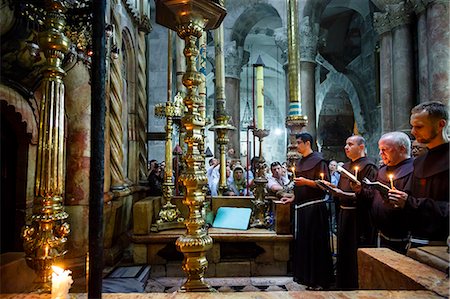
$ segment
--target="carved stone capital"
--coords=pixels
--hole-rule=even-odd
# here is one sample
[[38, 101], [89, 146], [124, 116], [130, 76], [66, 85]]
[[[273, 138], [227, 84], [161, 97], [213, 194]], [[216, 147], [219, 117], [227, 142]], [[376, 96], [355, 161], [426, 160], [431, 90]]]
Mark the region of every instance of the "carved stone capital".
[[376, 12], [374, 13], [373, 22], [374, 28], [376, 32], [380, 35], [390, 31], [391, 29], [390, 21], [389, 20], [388, 13], [386, 12]]
[[225, 68], [225, 77], [240, 79], [240, 74], [242, 70], [242, 66], [247, 63], [244, 58], [244, 49], [240, 46], [236, 46], [236, 41], [225, 44], [224, 48]]
[[305, 17], [301, 20], [299, 28], [300, 36], [300, 60], [303, 61], [315, 62], [315, 59], [317, 52], [318, 37], [319, 27], [314, 25], [309, 22], [309, 17]]
[[380, 35], [385, 33], [399, 26], [402, 26], [411, 23], [412, 8], [412, 4], [408, 2], [403, 1], [393, 4], [389, 4], [385, 6], [386, 12], [375, 12], [374, 14], [373, 23], [375, 31]]
[[149, 17], [146, 15], [142, 15], [140, 18], [138, 27], [139, 29], [139, 31], [141, 31], [147, 34], [151, 32], [153, 28], [152, 28]]
[[415, 13], [419, 15], [420, 14], [424, 12], [429, 6], [436, 3], [443, 4], [448, 8], [449, 6], [449, 1], [447, 0], [411, 0]]
[[387, 13], [388, 11], [389, 20], [391, 28], [393, 28], [404, 25], [408, 24], [411, 22], [411, 18], [412, 8], [411, 4], [404, 2], [400, 2], [400, 3], [392, 5], [388, 5], [386, 8]]
[[288, 58], [287, 51], [288, 47], [287, 34], [287, 29], [286, 27], [282, 27], [274, 30], [274, 36], [275, 44], [281, 49], [282, 53], [282, 58], [286, 63]]

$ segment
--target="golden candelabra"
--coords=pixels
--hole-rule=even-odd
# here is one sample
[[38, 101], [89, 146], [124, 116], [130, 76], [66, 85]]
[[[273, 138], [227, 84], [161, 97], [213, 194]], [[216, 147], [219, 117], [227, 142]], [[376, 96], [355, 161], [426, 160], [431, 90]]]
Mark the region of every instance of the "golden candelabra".
[[46, 7], [45, 30], [39, 36], [39, 45], [45, 54], [47, 63], [42, 72], [43, 77], [41, 86], [42, 96], [40, 107], [39, 130], [39, 136], [36, 166], [35, 195], [33, 203], [33, 210], [30, 223], [23, 228], [24, 249], [27, 263], [37, 274], [36, 284], [39, 291], [49, 291], [50, 287], [52, 270], [51, 265], [57, 263], [66, 254], [65, 245], [70, 230], [67, 221], [68, 215], [64, 210], [63, 201], [64, 179], [64, 84], [62, 80], [65, 75], [64, 71], [61, 67], [62, 61], [68, 50], [70, 41], [64, 34], [66, 5], [64, 1], [53, 0], [45, 2]]
[[258, 161], [256, 177], [254, 180], [255, 186], [255, 199], [251, 201], [254, 205], [253, 215], [252, 220], [251, 227], [262, 228], [267, 228], [266, 218], [267, 208], [268, 208], [266, 198], [265, 200], [266, 191], [265, 187], [266, 187], [268, 181], [265, 176], [265, 170], [266, 166], [265, 161], [262, 150], [263, 139], [269, 135], [269, 130], [259, 129], [255, 129], [253, 132], [254, 136], [258, 137], [259, 141], [259, 161]]
[[196, 67], [196, 59], [199, 53], [196, 43], [204, 30], [217, 28], [227, 13], [223, 7], [209, 0], [200, 0], [172, 1], [156, 0], [156, 22], [175, 31], [185, 42], [184, 54], [186, 59], [186, 71], [183, 77], [183, 84], [187, 89], [187, 93], [184, 99], [184, 105], [188, 108], [181, 122], [185, 130], [185, 141], [187, 148], [184, 158], [186, 162], [186, 170], [180, 177], [185, 189], [183, 203], [189, 207], [189, 216], [185, 222], [187, 230], [185, 234], [179, 237], [176, 242], [177, 249], [184, 254], [184, 258], [182, 267], [188, 276], [186, 281], [181, 288], [181, 291], [195, 292], [215, 291], [203, 278], [208, 265], [205, 252], [212, 247], [213, 241], [207, 232], [204, 219], [201, 214], [201, 209], [205, 200], [204, 187], [207, 181], [204, 158], [199, 149], [204, 142], [203, 132], [205, 125], [205, 119], [198, 108], [205, 105], [198, 95], [197, 88], [202, 79]]
[[229, 124], [230, 117], [226, 115], [225, 76], [224, 40], [224, 32], [223, 23], [214, 31], [215, 55], [216, 83], [215, 89], [216, 101], [215, 103], [216, 107], [215, 112], [215, 124], [209, 130], [216, 132], [216, 141], [219, 146], [220, 176], [218, 190], [219, 195], [222, 195], [227, 190], [226, 163], [226, 156], [227, 146], [229, 142], [228, 132], [237, 129]]
[[171, 87], [172, 83], [172, 32], [169, 28], [168, 35], [168, 90], [168, 98], [166, 103], [162, 103], [155, 106], [155, 115], [159, 117], [165, 117], [166, 121], [165, 132], [166, 130], [165, 145], [165, 158], [164, 181], [162, 185], [163, 199], [164, 204], [159, 213], [158, 218], [155, 224], [153, 224], [151, 230], [156, 232], [158, 231], [176, 228], [180, 228], [184, 227], [184, 219], [176, 205], [172, 204], [171, 199], [173, 197], [174, 185], [173, 181], [172, 148], [173, 118], [180, 118], [182, 115], [183, 107], [171, 101], [172, 91]]

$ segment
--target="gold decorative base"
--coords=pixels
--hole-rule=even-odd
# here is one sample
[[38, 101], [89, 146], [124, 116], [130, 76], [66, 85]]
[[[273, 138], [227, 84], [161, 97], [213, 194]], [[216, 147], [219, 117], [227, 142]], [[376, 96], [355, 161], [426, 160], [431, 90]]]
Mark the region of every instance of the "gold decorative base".
[[202, 278], [198, 280], [189, 280], [182, 286], [178, 292], [182, 293], [187, 292], [218, 292], [217, 290], [212, 287], [206, 282], [205, 282], [203, 278]]
[[173, 221], [171, 222], [164, 222], [160, 223], [152, 224], [151, 229], [152, 232], [157, 232], [167, 230], [176, 229], [180, 229], [185, 228], [185, 226], [184, 222]]

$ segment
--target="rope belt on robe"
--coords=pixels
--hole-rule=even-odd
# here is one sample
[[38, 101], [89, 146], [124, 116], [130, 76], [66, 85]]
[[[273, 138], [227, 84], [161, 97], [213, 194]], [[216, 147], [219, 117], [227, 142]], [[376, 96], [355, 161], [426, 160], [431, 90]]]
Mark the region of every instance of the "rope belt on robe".
[[324, 203], [328, 200], [325, 198], [323, 199], [319, 199], [310, 201], [300, 204], [296, 204], [295, 207], [295, 222], [294, 235], [296, 240], [297, 238], [298, 229], [297, 227], [298, 221], [298, 217], [297, 210], [301, 209], [308, 206], [314, 205], [320, 203]]

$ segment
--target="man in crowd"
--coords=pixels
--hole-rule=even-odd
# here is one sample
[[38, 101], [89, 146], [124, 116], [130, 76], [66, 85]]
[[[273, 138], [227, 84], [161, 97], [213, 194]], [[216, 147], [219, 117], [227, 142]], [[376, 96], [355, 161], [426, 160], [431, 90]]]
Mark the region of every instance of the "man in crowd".
[[[349, 178], [342, 173], [337, 188], [331, 188], [331, 193], [339, 205], [338, 228], [337, 251], [337, 287], [341, 289], [358, 289], [358, 284], [357, 248], [362, 247], [375, 246], [375, 231], [370, 219], [370, 202], [364, 198], [357, 198], [353, 189], [355, 185]], [[371, 181], [375, 180], [377, 176], [377, 167], [373, 161], [366, 156], [365, 139], [361, 136], [355, 135], [347, 138], [345, 147], [344, 147], [346, 155], [351, 161], [344, 164], [343, 168], [349, 172], [357, 174], [357, 179], [367, 178]]]
[[329, 172], [327, 163], [323, 158], [321, 154], [313, 151], [311, 147], [314, 143], [313, 138], [309, 133], [301, 133], [296, 135], [298, 152], [302, 155], [295, 168], [294, 188], [295, 198], [289, 197], [285, 197], [281, 199], [285, 203], [295, 201], [295, 222], [294, 226], [295, 234], [295, 238], [293, 258], [293, 264], [294, 280], [307, 286], [311, 289], [315, 289], [328, 288], [332, 278], [332, 260], [329, 239], [329, 228], [327, 208], [325, 202], [325, 192], [316, 185], [315, 180], [322, 179], [329, 180]]
[[283, 172], [283, 168], [280, 162], [276, 161], [271, 164], [271, 169], [272, 175], [267, 178], [268, 182], [267, 183], [267, 189], [271, 194], [275, 194], [279, 191], [287, 191], [289, 183], [290, 183], [289, 179], [285, 176]]
[[[408, 222], [405, 211], [389, 203], [388, 196], [388, 190], [372, 190], [369, 184], [369, 188], [364, 187], [358, 195], [358, 197], [362, 195], [372, 199], [371, 212], [375, 226], [378, 230], [378, 247], [382, 246], [387, 247], [400, 253], [405, 254], [407, 244], [409, 239]], [[410, 156], [411, 150], [411, 144], [410, 139], [404, 132], [392, 132], [382, 135], [378, 143], [379, 153], [384, 165], [379, 169], [377, 179], [380, 182], [389, 187], [404, 190], [411, 177], [413, 170], [413, 160]]]
[[449, 234], [449, 145], [447, 133], [448, 113], [448, 106], [439, 102], [425, 102], [418, 105], [411, 110], [410, 122], [412, 127], [411, 132], [419, 143], [426, 144], [428, 151], [414, 160], [414, 169], [411, 181], [406, 187], [404, 192], [398, 188], [389, 191], [389, 199], [402, 209], [411, 214], [410, 223], [411, 234], [410, 245], [415, 246], [438, 244], [444, 244]]
[[[337, 233], [337, 225], [336, 216], [338, 213], [338, 207], [336, 207], [336, 203], [331, 198], [330, 194], [327, 194], [326, 197], [328, 201], [329, 211], [331, 219], [331, 228], [333, 233]], [[338, 162], [332, 159], [329, 163], [330, 179], [330, 183], [335, 186], [337, 186], [340, 178], [340, 174], [337, 170]]]

